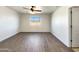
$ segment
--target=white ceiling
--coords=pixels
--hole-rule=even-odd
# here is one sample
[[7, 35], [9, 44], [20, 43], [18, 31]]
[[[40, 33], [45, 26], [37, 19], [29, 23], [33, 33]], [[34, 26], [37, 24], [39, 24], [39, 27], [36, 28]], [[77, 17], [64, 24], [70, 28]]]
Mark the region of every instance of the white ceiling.
[[[59, 6], [41, 6], [42, 8], [42, 13], [51, 13], [55, 11], [58, 7]], [[26, 11], [23, 7], [25, 6], [9, 6], [9, 8], [13, 9], [21, 13], [29, 13], [27, 9]], [[26, 7], [27, 7], [27, 6], [26, 5]]]

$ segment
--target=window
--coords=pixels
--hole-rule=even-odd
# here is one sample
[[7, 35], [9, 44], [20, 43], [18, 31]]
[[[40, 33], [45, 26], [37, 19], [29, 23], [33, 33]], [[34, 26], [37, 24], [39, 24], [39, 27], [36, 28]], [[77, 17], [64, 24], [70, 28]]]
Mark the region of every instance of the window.
[[31, 16], [31, 20], [30, 18], [31, 22], [40, 22], [40, 17], [38, 16]]
[[31, 16], [30, 19], [30, 24], [33, 25], [37, 25], [35, 26], [40, 25], [40, 16]]

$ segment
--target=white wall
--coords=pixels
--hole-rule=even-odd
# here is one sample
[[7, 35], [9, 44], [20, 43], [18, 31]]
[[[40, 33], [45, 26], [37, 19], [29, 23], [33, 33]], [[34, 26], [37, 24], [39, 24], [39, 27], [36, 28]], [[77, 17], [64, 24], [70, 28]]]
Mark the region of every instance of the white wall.
[[16, 34], [17, 32], [18, 34], [19, 29], [18, 31], [19, 25], [19, 17], [18, 13], [11, 9], [7, 7], [1, 7], [0, 5], [0, 41], [2, 41]]
[[40, 25], [37, 25], [37, 24], [34, 26], [30, 24], [30, 16], [34, 16], [33, 15], [27, 14], [23, 14], [21, 17], [21, 25], [20, 29], [22, 29], [19, 31], [24, 32], [50, 32], [50, 22], [51, 18], [50, 20], [50, 14], [38, 14], [40, 15], [37, 14], [36, 16], [40, 16]]
[[52, 14], [51, 27], [51, 33], [53, 34], [62, 42], [67, 46], [69, 47], [70, 45], [70, 39], [69, 35], [70, 37], [69, 30], [70, 30], [69, 27], [69, 7], [65, 6], [59, 8]]

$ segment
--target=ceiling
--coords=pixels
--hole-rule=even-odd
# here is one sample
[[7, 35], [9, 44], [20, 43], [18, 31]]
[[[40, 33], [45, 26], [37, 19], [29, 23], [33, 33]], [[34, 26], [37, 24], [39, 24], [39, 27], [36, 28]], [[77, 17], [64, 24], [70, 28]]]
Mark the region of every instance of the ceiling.
[[[59, 6], [41, 6], [42, 8], [42, 13], [51, 13], [55, 11], [58, 7]], [[29, 13], [27, 9], [26, 11], [23, 7], [25, 6], [9, 6], [9, 8], [13, 9], [20, 13]], [[27, 5], [26, 7], [28, 7]]]

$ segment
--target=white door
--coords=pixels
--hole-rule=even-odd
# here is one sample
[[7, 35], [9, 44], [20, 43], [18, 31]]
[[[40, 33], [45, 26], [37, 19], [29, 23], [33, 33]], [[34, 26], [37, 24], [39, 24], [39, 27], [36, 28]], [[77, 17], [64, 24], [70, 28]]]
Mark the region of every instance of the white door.
[[79, 47], [79, 8], [75, 7], [77, 8], [72, 8], [72, 47]]

